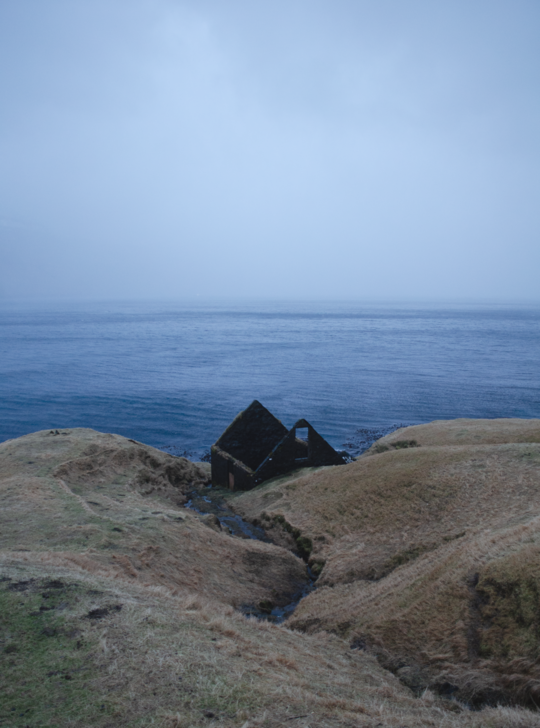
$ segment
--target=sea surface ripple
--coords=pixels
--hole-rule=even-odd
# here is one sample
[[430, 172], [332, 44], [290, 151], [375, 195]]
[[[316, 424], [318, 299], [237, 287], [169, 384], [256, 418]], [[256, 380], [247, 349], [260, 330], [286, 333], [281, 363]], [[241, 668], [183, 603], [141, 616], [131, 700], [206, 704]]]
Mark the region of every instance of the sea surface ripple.
[[540, 417], [540, 306], [325, 303], [219, 303], [141, 302], [17, 304], [0, 303], [0, 441], [41, 429], [83, 427], [118, 433], [175, 453], [200, 457], [239, 411], [257, 398], [288, 426], [304, 416], [336, 447], [357, 453], [376, 436], [400, 425], [455, 418]]

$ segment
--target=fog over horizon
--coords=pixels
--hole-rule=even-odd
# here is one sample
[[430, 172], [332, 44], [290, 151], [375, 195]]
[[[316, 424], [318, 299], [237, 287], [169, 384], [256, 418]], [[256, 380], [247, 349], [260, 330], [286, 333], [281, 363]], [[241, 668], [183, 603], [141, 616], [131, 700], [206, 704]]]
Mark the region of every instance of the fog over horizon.
[[540, 85], [540, 4], [532, 0], [499, 1], [365, 0], [294, 0], [257, 3], [244, 0], [2, 0], [0, 10], [0, 300], [29, 299], [344, 299], [540, 301]]

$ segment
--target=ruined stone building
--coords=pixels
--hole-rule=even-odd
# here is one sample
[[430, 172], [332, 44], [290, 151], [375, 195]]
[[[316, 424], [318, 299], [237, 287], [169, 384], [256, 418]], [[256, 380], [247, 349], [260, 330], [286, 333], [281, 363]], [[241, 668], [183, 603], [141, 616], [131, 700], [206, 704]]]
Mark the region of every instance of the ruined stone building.
[[300, 419], [289, 430], [260, 403], [255, 399], [249, 406], [237, 416], [211, 448], [212, 483], [216, 486], [225, 487], [235, 490], [249, 490], [264, 481], [302, 467], [345, 464], [345, 460], [316, 431], [306, 420]]

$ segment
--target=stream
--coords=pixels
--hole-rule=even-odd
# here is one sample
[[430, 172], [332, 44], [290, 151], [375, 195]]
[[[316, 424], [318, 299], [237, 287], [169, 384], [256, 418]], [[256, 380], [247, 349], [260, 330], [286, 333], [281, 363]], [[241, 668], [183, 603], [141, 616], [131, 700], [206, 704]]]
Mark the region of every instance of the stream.
[[[194, 490], [189, 493], [185, 507], [190, 509], [202, 515], [213, 514], [217, 519], [222, 529], [238, 537], [251, 539], [271, 543], [264, 530], [246, 521], [229, 508], [224, 497], [217, 491], [212, 491], [212, 485], [208, 485], [204, 490]], [[286, 620], [294, 611], [299, 602], [312, 591], [314, 591], [316, 578], [308, 566], [308, 580], [304, 586], [293, 595], [292, 601], [285, 605], [266, 610], [250, 605], [243, 605], [240, 610], [245, 616], [274, 622], [279, 624]]]

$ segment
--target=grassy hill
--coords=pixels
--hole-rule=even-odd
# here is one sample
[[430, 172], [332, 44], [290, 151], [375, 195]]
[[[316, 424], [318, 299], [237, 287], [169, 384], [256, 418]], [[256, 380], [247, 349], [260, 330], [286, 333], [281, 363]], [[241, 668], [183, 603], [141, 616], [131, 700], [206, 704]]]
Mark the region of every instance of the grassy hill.
[[350, 465], [298, 475], [268, 483], [238, 498], [236, 506], [244, 515], [298, 532], [311, 543], [310, 562], [321, 571], [317, 590], [301, 602], [289, 624], [307, 631], [329, 630], [369, 650], [415, 690], [430, 688], [459, 698], [472, 705], [517, 701], [533, 706], [540, 702], [540, 422], [515, 420], [483, 421], [461, 420], [407, 428], [380, 440], [366, 455]]
[[[534, 527], [539, 446], [518, 440], [496, 444], [423, 444], [419, 432], [398, 433], [399, 437], [417, 440], [421, 447], [396, 447], [385, 437], [389, 451], [367, 455], [354, 464], [293, 475], [231, 498], [232, 507], [265, 524], [275, 544], [239, 538], [217, 527], [214, 520], [183, 508], [192, 490], [206, 488], [210, 469], [118, 436], [77, 429], [42, 432], [0, 444], [0, 726], [161, 726], [168, 728], [195, 726], [307, 726], [531, 728], [538, 725], [538, 714], [515, 707], [489, 707], [475, 713], [438, 695], [440, 675], [472, 701], [461, 680], [466, 669], [473, 684], [477, 672], [491, 677], [496, 694], [530, 701], [536, 686], [533, 655], [536, 648], [536, 544]], [[287, 627], [245, 618], [238, 608], [264, 601], [284, 605], [307, 579], [303, 556], [321, 570], [320, 586], [299, 605]], [[523, 607], [519, 624], [513, 616], [516, 596], [499, 596], [499, 583], [510, 576], [519, 586]], [[514, 660], [515, 688], [498, 684]], [[486, 617], [496, 598], [505, 607]], [[529, 687], [519, 682], [528, 670]]]

